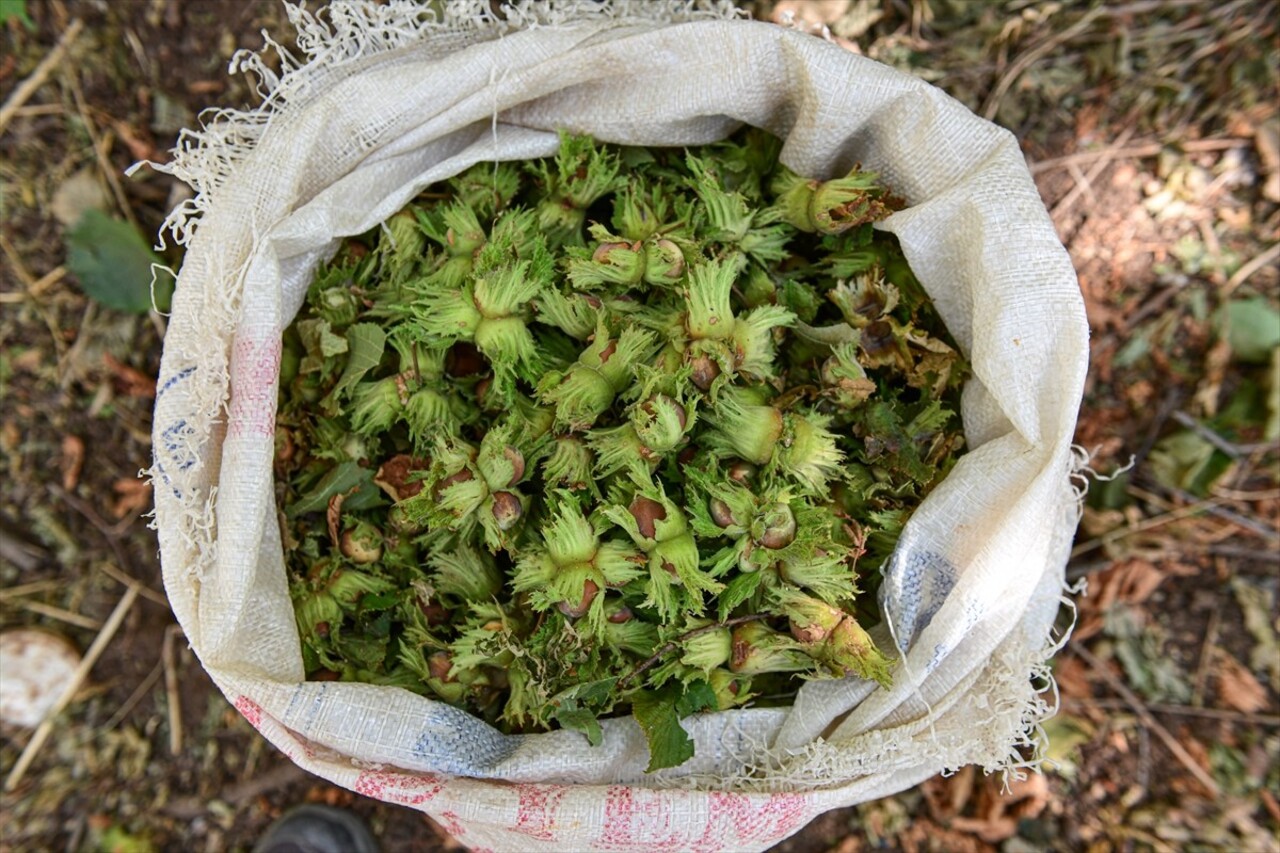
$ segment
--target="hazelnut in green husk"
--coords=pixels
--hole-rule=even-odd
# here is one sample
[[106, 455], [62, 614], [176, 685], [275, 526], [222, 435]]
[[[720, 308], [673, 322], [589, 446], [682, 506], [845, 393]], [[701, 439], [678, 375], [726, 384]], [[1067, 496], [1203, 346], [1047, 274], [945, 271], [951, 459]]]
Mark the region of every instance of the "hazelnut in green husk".
[[873, 601], [880, 572], [915, 507], [953, 465], [963, 440], [957, 413], [966, 367], [891, 235], [871, 227], [900, 205], [876, 175], [858, 170], [826, 182], [798, 176], [779, 163], [781, 144], [758, 130], [689, 150], [620, 148], [565, 134], [557, 157], [529, 163], [482, 164], [431, 188], [378, 229], [352, 239], [318, 274], [285, 341], [276, 465], [291, 591], [307, 676], [392, 685], [456, 706], [508, 734], [567, 728], [599, 743], [604, 717], [635, 712], [649, 738], [653, 770], [688, 758], [680, 717], [785, 700], [807, 679], [858, 677], [889, 685], [893, 661], [874, 645]]

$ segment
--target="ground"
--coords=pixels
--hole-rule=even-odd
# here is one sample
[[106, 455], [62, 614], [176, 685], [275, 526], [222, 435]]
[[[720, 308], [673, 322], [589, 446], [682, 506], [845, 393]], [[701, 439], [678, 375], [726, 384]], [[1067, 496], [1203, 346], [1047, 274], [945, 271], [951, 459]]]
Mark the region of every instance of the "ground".
[[[1046, 724], [1051, 744], [1046, 772], [1010, 786], [968, 768], [900, 795], [822, 816], [777, 849], [788, 851], [1276, 850], [1280, 820], [1280, 647], [1276, 641], [1280, 555], [1280, 273], [1280, 131], [1276, 16], [1270, 0], [1147, 0], [1125, 3], [928, 0], [759, 0], [742, 3], [760, 17], [791, 18], [854, 50], [920, 75], [1016, 134], [1079, 276], [1092, 333], [1090, 376], [1076, 436], [1095, 470], [1067, 576], [1081, 588], [1075, 633], [1055, 662], [1062, 712]], [[244, 849], [287, 806], [304, 800], [347, 804], [368, 818], [388, 850], [440, 850], [458, 846], [427, 818], [332, 787], [298, 770], [263, 740], [214, 688], [187, 647], [163, 599], [147, 488], [136, 477], [150, 460], [150, 415], [164, 330], [162, 315], [122, 311], [70, 269], [86, 212], [100, 210], [150, 238], [185, 190], [175, 179], [145, 169], [130, 179], [122, 171], [140, 158], [159, 161], [203, 108], [254, 104], [252, 87], [225, 71], [233, 50], [290, 38], [282, 8], [271, 2], [4, 0], [0, 4], [0, 222], [0, 627], [41, 626], [101, 655], [13, 790], [0, 795], [0, 850]], [[0, 727], [0, 774], [11, 775], [33, 732]], [[182, 251], [170, 245], [161, 259], [176, 268]]]

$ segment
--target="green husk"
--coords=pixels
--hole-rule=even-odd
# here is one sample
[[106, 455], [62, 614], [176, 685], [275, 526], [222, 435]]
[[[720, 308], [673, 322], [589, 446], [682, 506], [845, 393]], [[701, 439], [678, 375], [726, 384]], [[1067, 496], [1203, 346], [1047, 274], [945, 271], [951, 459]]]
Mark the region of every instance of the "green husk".
[[686, 761], [694, 748], [679, 722], [689, 714], [788, 700], [805, 679], [854, 676], [889, 685], [893, 660], [869, 637], [878, 574], [915, 506], [951, 468], [963, 445], [956, 412], [966, 368], [891, 237], [872, 228], [900, 204], [873, 174], [857, 170], [827, 183], [806, 180], [777, 163], [778, 141], [752, 129], [726, 142], [694, 149], [625, 150], [566, 135], [556, 158], [529, 164], [482, 164], [429, 190], [381, 229], [349, 240], [316, 277], [301, 313], [286, 335], [276, 460], [287, 563], [308, 676], [398, 685], [472, 712], [507, 733], [569, 728], [597, 743], [600, 717], [634, 712], [650, 741], [652, 771]]

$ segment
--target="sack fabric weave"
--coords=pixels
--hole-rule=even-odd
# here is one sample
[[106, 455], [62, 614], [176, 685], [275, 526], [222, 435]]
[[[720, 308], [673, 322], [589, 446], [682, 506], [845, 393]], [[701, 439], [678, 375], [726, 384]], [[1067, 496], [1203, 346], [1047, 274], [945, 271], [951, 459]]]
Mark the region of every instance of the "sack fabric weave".
[[[1012, 136], [920, 80], [791, 29], [736, 18], [726, 2], [525, 2], [495, 20], [478, 0], [448, 3], [439, 18], [411, 1], [334, 3], [317, 15], [289, 6], [301, 56], [280, 49], [282, 73], [251, 53], [238, 56], [232, 68], [258, 73], [264, 104], [253, 112], [220, 111], [183, 137], [167, 170], [193, 185], [198, 195], [170, 217], [171, 232], [186, 248], [165, 343], [154, 420], [156, 514], [166, 590], [192, 647], [218, 686], [264, 736], [305, 769], [363, 794], [426, 811], [476, 850], [751, 850], [774, 844], [826, 810], [897, 792], [945, 769], [971, 764], [1017, 772], [1040, 739], [1038, 723], [1053, 710], [1046, 667], [1079, 500], [1070, 476], [1080, 463], [1070, 444], [1087, 366], [1087, 325], [1075, 276]], [[698, 754], [683, 766], [647, 776], [645, 739], [632, 718], [604, 721], [605, 743], [593, 748], [574, 732], [506, 736], [461, 711], [397, 688], [306, 681], [283, 561], [271, 469], [282, 333], [301, 305], [313, 271], [348, 237], [377, 226], [429, 185], [479, 162], [550, 156], [561, 128], [610, 142], [652, 146], [699, 145], [723, 138], [745, 122], [783, 138], [782, 162], [800, 174], [829, 179], [861, 162], [909, 203], [878, 226], [893, 233], [974, 370], [962, 397], [968, 453], [913, 516], [885, 573], [880, 602], [886, 619], [876, 640], [899, 656], [891, 690], [857, 679], [807, 683], [791, 708], [737, 710], [687, 719]]]

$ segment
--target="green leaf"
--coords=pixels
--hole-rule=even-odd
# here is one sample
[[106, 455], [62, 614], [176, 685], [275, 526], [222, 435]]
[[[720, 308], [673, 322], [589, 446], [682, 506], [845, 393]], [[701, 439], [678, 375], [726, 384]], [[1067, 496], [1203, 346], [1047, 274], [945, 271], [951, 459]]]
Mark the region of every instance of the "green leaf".
[[140, 834], [130, 834], [123, 826], [113, 825], [103, 833], [97, 848], [104, 853], [153, 853], [156, 848], [148, 838]]
[[1182, 430], [1160, 440], [1149, 454], [1148, 469], [1158, 482], [1170, 489], [1183, 490], [1198, 497], [1204, 497], [1213, 485], [1230, 467], [1231, 458], [1193, 430]]
[[386, 342], [386, 332], [380, 327], [371, 323], [357, 323], [348, 329], [346, 337], [348, 360], [344, 371], [325, 402], [328, 408], [332, 410], [338, 398], [359, 382], [368, 372], [377, 366], [382, 357]]
[[343, 633], [336, 639], [335, 646], [344, 659], [364, 669], [379, 669], [386, 658], [387, 639], [358, 634], [347, 634]]
[[554, 710], [552, 716], [563, 728], [584, 733], [590, 745], [597, 746], [602, 742], [603, 734], [597, 719], [599, 715], [608, 711], [612, 701], [611, 693], [618, 679], [613, 677], [581, 683], [562, 691], [552, 698], [550, 703]]
[[910, 438], [917, 441], [930, 437], [941, 430], [951, 418], [953, 413], [943, 405], [942, 401], [934, 399], [928, 402], [912, 419], [904, 430]]
[[383, 491], [373, 483], [371, 477], [356, 489], [348, 494], [342, 505], [344, 511], [357, 512], [385, 506], [389, 503]]
[[618, 680], [617, 676], [581, 683], [557, 695], [557, 699], [571, 698], [583, 704], [590, 705], [606, 702], [610, 699], [612, 689]]
[[603, 734], [595, 713], [589, 709], [576, 707], [563, 707], [555, 710], [553, 716], [560, 726], [567, 730], [579, 731], [586, 735], [588, 742], [591, 746], [597, 746], [602, 742]]
[[669, 690], [659, 693], [645, 691], [636, 694], [632, 699], [633, 712], [647, 739], [650, 757], [646, 773], [681, 765], [695, 754], [694, 743], [682, 726], [677, 712], [678, 694]]
[[1221, 333], [1225, 336], [1237, 360], [1249, 363], [1265, 363], [1269, 358], [1273, 349], [1280, 345], [1280, 312], [1264, 297], [1229, 301], [1221, 311], [1218, 318]]
[[305, 495], [287, 508], [287, 515], [292, 517], [311, 512], [322, 511], [326, 509], [330, 498], [337, 494], [343, 494], [366, 484], [371, 484], [374, 472], [353, 462], [348, 461], [335, 466]]
[[346, 339], [334, 333], [329, 322], [320, 318], [297, 321], [296, 328], [307, 354], [300, 362], [299, 369], [301, 373], [320, 371], [326, 376], [331, 375], [330, 370], [325, 368], [333, 357], [347, 352], [348, 344]]
[[684, 692], [676, 702], [675, 710], [680, 718], [705, 710], [714, 710], [718, 708], [718, 701], [713, 688], [704, 680], [696, 680], [685, 686]]
[[0, 0], [0, 20], [6, 24], [11, 20], [18, 20], [30, 32], [34, 32], [37, 28], [27, 9], [26, 0]]
[[360, 600], [359, 607], [362, 612], [382, 612], [397, 605], [401, 599], [401, 594], [397, 590], [383, 593], [367, 594]]
[[[144, 313], [152, 309], [152, 264], [162, 264], [161, 259], [149, 248], [132, 224], [112, 218], [98, 210], [88, 209], [66, 235], [67, 267], [79, 280], [86, 294], [107, 308], [134, 313]], [[173, 286], [170, 278], [162, 275], [156, 278], [155, 301], [157, 309], [168, 310]]]

